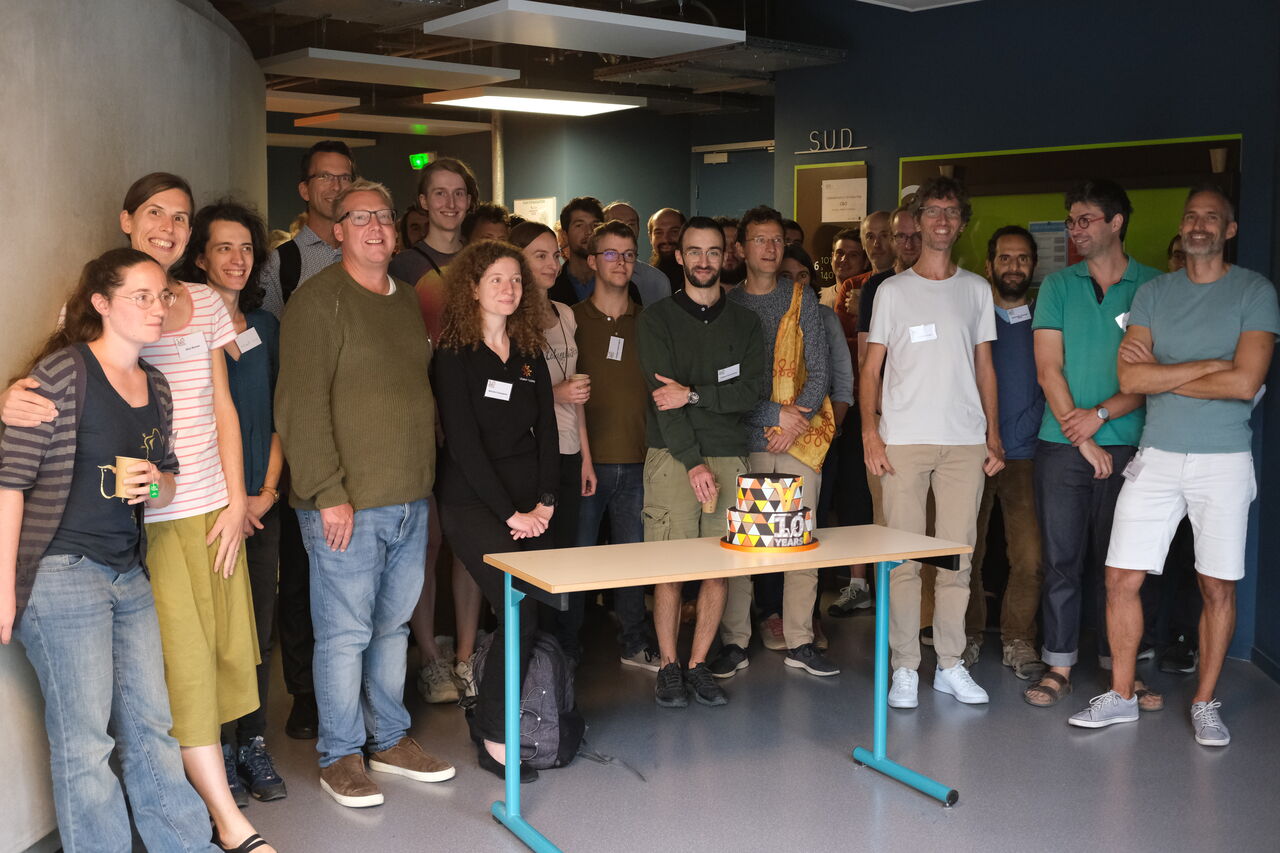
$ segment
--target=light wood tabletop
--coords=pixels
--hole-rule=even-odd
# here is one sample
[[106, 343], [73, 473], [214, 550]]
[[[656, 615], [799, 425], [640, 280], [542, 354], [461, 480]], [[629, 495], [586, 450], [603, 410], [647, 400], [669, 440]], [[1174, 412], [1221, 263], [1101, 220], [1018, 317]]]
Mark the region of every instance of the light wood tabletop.
[[782, 571], [972, 553], [971, 546], [874, 525], [817, 529], [818, 547], [808, 551], [747, 553], [723, 548], [715, 537], [533, 551], [486, 554], [485, 562], [552, 594], [746, 575], [767, 571]]

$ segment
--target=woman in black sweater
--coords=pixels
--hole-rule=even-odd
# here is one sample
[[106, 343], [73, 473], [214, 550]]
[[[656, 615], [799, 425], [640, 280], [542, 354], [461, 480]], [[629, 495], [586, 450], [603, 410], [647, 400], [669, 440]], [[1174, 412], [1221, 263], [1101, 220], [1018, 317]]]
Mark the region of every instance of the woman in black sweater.
[[[504, 684], [503, 572], [483, 562], [485, 553], [552, 547], [545, 534], [555, 509], [559, 469], [559, 448], [550, 377], [542, 353], [544, 338], [540, 325], [542, 295], [535, 286], [520, 250], [503, 242], [483, 241], [466, 247], [446, 269], [446, 308], [438, 352], [432, 363], [432, 379], [445, 439], [436, 492], [445, 536], [500, 617], [478, 689], [475, 724], [483, 740], [478, 756], [480, 766], [502, 777], [505, 758], [503, 735]], [[526, 672], [536, 620], [532, 599], [526, 598], [521, 605], [520, 670]], [[536, 769], [521, 767], [521, 781], [536, 779]]]

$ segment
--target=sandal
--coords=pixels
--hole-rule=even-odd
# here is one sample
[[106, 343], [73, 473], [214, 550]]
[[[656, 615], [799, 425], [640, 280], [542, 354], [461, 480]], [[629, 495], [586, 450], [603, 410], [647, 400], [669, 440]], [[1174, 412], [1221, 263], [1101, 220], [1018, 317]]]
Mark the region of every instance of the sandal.
[[267, 846], [267, 843], [261, 835], [256, 833], [252, 834], [246, 838], [235, 848], [226, 848], [222, 844], [215, 828], [212, 840], [215, 845], [220, 849], [232, 853], [247, 853], [263, 846]]
[[[1046, 708], [1057, 704], [1063, 698], [1071, 693], [1072, 689], [1071, 681], [1052, 670], [1047, 670], [1039, 682], [1030, 686], [1024, 690], [1023, 696], [1025, 701], [1032, 706]], [[1038, 701], [1032, 697], [1034, 695], [1047, 697], [1047, 701]]]
[[1164, 697], [1160, 694], [1146, 687], [1145, 683], [1139, 680], [1134, 682], [1134, 691], [1137, 698], [1140, 711], [1147, 712], [1154, 712], [1163, 710], [1164, 706]]

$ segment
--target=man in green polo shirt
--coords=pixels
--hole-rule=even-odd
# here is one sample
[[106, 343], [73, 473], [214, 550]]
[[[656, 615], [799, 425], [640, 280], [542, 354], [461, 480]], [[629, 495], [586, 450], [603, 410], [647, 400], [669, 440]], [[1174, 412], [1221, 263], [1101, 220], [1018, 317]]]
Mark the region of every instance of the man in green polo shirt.
[[[1117, 373], [1117, 353], [1127, 325], [1131, 302], [1139, 286], [1160, 273], [1126, 256], [1123, 242], [1133, 209], [1126, 192], [1112, 180], [1096, 179], [1077, 183], [1065, 196], [1067, 232], [1083, 261], [1047, 277], [1041, 286], [1033, 324], [1036, 367], [1047, 402], [1035, 457], [1034, 491], [1042, 537], [1044, 580], [1042, 590], [1044, 641], [1041, 657], [1049, 667], [1041, 681], [1025, 690], [1025, 701], [1038, 707], [1051, 706], [1070, 691], [1070, 671], [1077, 661], [1086, 556], [1092, 543], [1093, 577], [1088, 593], [1099, 601], [1098, 614], [1103, 612], [1102, 558], [1106, 555], [1115, 503], [1123, 481], [1122, 472], [1134, 454], [1144, 423], [1143, 395], [1121, 393]], [[1100, 631], [1099, 656], [1108, 665], [1110, 653], [1104, 633]]]

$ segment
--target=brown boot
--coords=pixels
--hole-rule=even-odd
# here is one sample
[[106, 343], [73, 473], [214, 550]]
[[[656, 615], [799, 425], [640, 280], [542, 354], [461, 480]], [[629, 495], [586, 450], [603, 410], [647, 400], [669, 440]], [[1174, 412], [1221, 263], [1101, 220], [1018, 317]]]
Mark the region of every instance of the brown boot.
[[343, 757], [320, 771], [322, 789], [341, 805], [352, 808], [364, 808], [383, 804], [384, 798], [379, 788], [368, 777], [365, 770], [363, 756], [359, 754], [351, 754]]
[[453, 778], [456, 772], [453, 766], [442, 760], [424, 752], [415, 740], [409, 737], [403, 737], [396, 745], [386, 750], [373, 753], [370, 757], [369, 766], [372, 771], [391, 773], [421, 782], [440, 782]]

